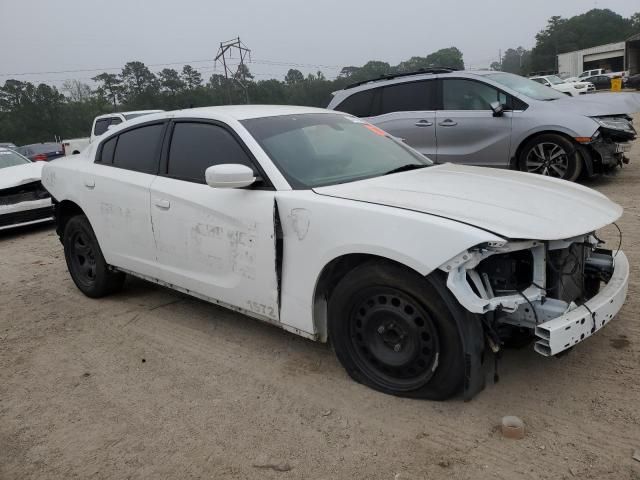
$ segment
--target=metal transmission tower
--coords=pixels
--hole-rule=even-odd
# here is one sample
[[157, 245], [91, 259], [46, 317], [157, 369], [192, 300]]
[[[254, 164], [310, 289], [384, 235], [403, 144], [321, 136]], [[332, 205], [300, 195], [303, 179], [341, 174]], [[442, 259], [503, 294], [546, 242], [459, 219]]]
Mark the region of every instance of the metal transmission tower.
[[[239, 84], [244, 91], [247, 105], [249, 102], [249, 96], [246, 84], [246, 74], [248, 69], [245, 64], [245, 57], [251, 61], [251, 50], [238, 38], [221, 43], [215, 59], [216, 65], [219, 61], [224, 69], [224, 73], [226, 81], [229, 103], [232, 103], [232, 98], [229, 79], [230, 78]], [[228, 65], [227, 61], [233, 58], [233, 50], [237, 50], [239, 58], [239, 63], [235, 71]]]

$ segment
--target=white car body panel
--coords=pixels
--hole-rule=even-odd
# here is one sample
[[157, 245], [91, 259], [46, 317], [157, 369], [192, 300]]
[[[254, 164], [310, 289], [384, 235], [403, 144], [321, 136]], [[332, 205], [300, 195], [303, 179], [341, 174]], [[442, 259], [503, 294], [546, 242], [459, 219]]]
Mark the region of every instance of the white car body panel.
[[[491, 170], [452, 164], [444, 164], [417, 171], [315, 189], [320, 194], [379, 204], [389, 205], [451, 219], [481, 228], [511, 239], [523, 239], [554, 240], [568, 238], [603, 227], [617, 220], [622, 215], [622, 208], [594, 190], [560, 180], [505, 170]], [[499, 195], [494, 194], [499, 188]]]
[[[35, 182], [40, 181], [44, 162], [34, 162], [0, 169], [0, 198], [3, 190], [24, 185]], [[26, 201], [4, 205], [0, 203], [0, 216], [6, 215], [49, 207], [53, 204], [49, 198]], [[52, 215], [45, 218], [21, 222], [3, 226], [0, 226], [0, 230], [4, 230], [17, 227], [49, 221], [53, 219]]]

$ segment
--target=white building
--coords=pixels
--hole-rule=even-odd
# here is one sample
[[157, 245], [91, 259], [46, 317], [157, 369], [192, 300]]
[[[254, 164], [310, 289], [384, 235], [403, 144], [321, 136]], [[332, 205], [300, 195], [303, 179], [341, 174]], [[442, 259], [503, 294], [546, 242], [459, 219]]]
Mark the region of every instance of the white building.
[[558, 72], [570, 76], [577, 76], [582, 72], [586, 70], [602, 68], [609, 72], [629, 71], [631, 74], [640, 73], [640, 34], [633, 36], [625, 41], [607, 44], [576, 51], [564, 53], [558, 55]]

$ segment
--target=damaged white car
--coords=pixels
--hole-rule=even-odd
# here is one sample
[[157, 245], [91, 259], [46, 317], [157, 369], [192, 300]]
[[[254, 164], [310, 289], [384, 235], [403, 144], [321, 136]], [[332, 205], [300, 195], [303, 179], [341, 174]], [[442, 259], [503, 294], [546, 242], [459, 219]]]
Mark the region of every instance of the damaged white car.
[[624, 252], [605, 250], [596, 230], [618, 220], [623, 209], [593, 190], [559, 180], [523, 173], [446, 164], [434, 166], [429, 160], [374, 126], [346, 114], [304, 107], [239, 106], [206, 108], [154, 114], [116, 127], [78, 156], [45, 165], [42, 182], [54, 197], [58, 230], [72, 278], [81, 291], [95, 298], [121, 289], [125, 274], [135, 275], [271, 323], [309, 339], [331, 341], [342, 364], [354, 379], [382, 392], [441, 400], [463, 391], [468, 399], [484, 387], [483, 359], [515, 333], [529, 332], [536, 352], [549, 357], [565, 351], [602, 329], [620, 309], [626, 297], [629, 268]]
[[41, 174], [43, 162], [33, 162], [13, 150], [0, 147], [0, 230], [5, 230], [11, 228], [49, 221], [53, 221], [53, 208], [50, 196], [41, 183]]

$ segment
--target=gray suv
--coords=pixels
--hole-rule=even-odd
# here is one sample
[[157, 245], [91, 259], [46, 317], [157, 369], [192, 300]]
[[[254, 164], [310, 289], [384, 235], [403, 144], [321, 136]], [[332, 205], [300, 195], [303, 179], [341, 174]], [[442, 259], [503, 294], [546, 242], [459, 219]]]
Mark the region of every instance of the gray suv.
[[517, 169], [575, 181], [583, 171], [589, 176], [629, 161], [625, 155], [636, 135], [631, 119], [628, 105], [609, 96], [599, 94], [572, 98], [533, 81], [513, 74], [491, 71], [455, 71], [448, 69], [432, 69], [409, 74], [401, 74], [358, 83], [337, 92], [327, 108], [345, 112], [363, 118], [404, 141], [438, 163], [448, 162]]

